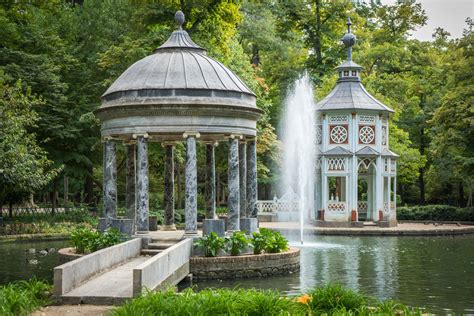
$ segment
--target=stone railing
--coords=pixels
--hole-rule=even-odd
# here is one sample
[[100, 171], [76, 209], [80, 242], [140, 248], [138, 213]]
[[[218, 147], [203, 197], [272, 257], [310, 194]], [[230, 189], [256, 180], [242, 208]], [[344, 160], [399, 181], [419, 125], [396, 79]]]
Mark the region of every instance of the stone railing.
[[276, 199], [274, 200], [261, 200], [256, 202], [257, 206], [257, 212], [260, 213], [267, 213], [288, 212], [297, 212], [299, 208], [299, 202], [295, 201], [288, 201]]
[[335, 202], [328, 202], [327, 205], [327, 211], [332, 212], [345, 212], [347, 208], [346, 203], [347, 202], [337, 202], [333, 201]]

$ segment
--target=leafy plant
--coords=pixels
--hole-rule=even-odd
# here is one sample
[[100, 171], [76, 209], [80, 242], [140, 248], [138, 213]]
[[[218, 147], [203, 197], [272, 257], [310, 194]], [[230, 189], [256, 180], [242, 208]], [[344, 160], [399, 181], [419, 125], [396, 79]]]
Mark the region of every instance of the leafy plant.
[[205, 256], [208, 257], [213, 257], [217, 256], [218, 252], [225, 247], [225, 239], [223, 238], [218, 236], [216, 232], [211, 232], [209, 235], [199, 238], [193, 245], [203, 247]]
[[356, 292], [352, 290], [343, 288], [340, 284], [330, 284], [324, 287], [319, 287], [313, 290], [308, 293], [311, 298], [308, 303], [309, 306], [315, 315], [325, 313], [331, 314], [340, 312], [343, 309], [345, 313], [357, 311], [369, 304], [369, 298], [362, 294]]
[[282, 236], [280, 232], [262, 228], [261, 230], [260, 228], [260, 233], [263, 239], [264, 239], [263, 243], [265, 244], [264, 249], [266, 253], [277, 253], [288, 250], [288, 240]]
[[49, 298], [51, 290], [51, 286], [45, 282], [34, 279], [27, 281], [17, 281], [4, 286], [0, 286], [0, 315], [28, 315], [33, 311], [38, 308], [45, 305], [49, 302]]
[[77, 253], [81, 253], [92, 252], [105, 248], [112, 246], [121, 242], [123, 238], [123, 236], [118, 230], [114, 229], [109, 229], [102, 233], [90, 229], [84, 228], [78, 228], [72, 232], [70, 236], [70, 240]]
[[226, 239], [226, 251], [230, 253], [232, 256], [236, 256], [240, 254], [244, 249], [250, 245], [251, 245], [249, 240], [246, 235], [245, 232], [241, 231], [235, 231], [231, 236], [227, 236]]
[[252, 235], [251, 241], [250, 241], [252, 245], [254, 254], [260, 254], [264, 251], [267, 246], [268, 240], [267, 236], [263, 234], [258, 232], [254, 232]]

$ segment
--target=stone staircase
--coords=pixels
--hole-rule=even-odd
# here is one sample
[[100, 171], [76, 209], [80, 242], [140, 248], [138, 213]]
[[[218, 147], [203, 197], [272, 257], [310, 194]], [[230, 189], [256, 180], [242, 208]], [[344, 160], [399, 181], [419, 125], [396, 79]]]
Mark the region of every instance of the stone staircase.
[[152, 238], [146, 249], [142, 249], [141, 254], [141, 255], [146, 256], [153, 256], [160, 253], [164, 250], [174, 245], [183, 239], [179, 238], [175, 238], [157, 237], [152, 237]]

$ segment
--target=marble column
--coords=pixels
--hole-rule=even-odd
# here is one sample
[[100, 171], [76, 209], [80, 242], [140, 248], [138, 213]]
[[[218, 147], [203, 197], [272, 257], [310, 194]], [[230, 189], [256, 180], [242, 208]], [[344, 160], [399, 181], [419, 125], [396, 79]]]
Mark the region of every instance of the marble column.
[[165, 207], [164, 216], [164, 225], [162, 226], [162, 230], [176, 230], [174, 222], [174, 144], [165, 143], [163, 145], [165, 149], [164, 188], [164, 209]]
[[216, 219], [216, 191], [215, 168], [215, 147], [214, 143], [206, 143], [206, 180], [205, 193], [206, 215], [206, 219]]
[[256, 140], [251, 140], [247, 142], [247, 182], [246, 186], [247, 194], [247, 216], [250, 218], [257, 218], [257, 208], [256, 204], [257, 198], [257, 159], [256, 144]]
[[137, 135], [137, 205], [137, 221], [136, 225], [138, 234], [148, 234], [149, 230], [149, 192], [148, 169], [148, 160], [147, 139], [148, 135]]
[[126, 210], [126, 218], [131, 219], [135, 222], [136, 204], [135, 194], [136, 188], [136, 147], [135, 143], [126, 143], [126, 167], [125, 174], [126, 172], [125, 186], [126, 194], [125, 198]]
[[228, 188], [229, 192], [228, 197], [228, 206], [227, 229], [229, 231], [236, 231], [240, 230], [240, 217], [239, 215], [240, 209], [239, 170], [239, 141], [237, 136], [232, 136], [229, 139], [228, 169]]
[[184, 133], [183, 136], [186, 140], [186, 154], [185, 185], [185, 237], [193, 237], [197, 235], [197, 167], [196, 144], [196, 138], [199, 137], [199, 133]]
[[116, 153], [116, 146], [115, 141], [110, 139], [106, 139], [104, 145], [103, 168], [103, 207], [105, 220], [106, 224], [105, 223], [106, 228], [110, 227], [113, 219], [117, 218], [117, 176]]
[[240, 194], [240, 218], [248, 218], [247, 211], [247, 198], [246, 194], [247, 180], [247, 145], [245, 141], [241, 141], [239, 145], [239, 174], [240, 180], [239, 184]]

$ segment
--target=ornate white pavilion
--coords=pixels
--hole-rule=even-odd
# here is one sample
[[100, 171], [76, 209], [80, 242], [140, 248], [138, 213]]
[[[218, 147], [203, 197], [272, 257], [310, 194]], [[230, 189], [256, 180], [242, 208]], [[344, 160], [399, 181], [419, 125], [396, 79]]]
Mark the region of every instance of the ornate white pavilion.
[[389, 149], [389, 117], [394, 111], [376, 99], [366, 91], [360, 79], [361, 66], [352, 61], [352, 47], [356, 42], [356, 37], [351, 32], [349, 18], [347, 31], [342, 40], [348, 51], [348, 60], [336, 68], [339, 78], [336, 85], [329, 95], [317, 104], [318, 118], [316, 130], [319, 149], [317, 166], [316, 203], [318, 224], [327, 226], [358, 222], [371, 221], [377, 222], [381, 225], [396, 225], [396, 161], [398, 156]]

